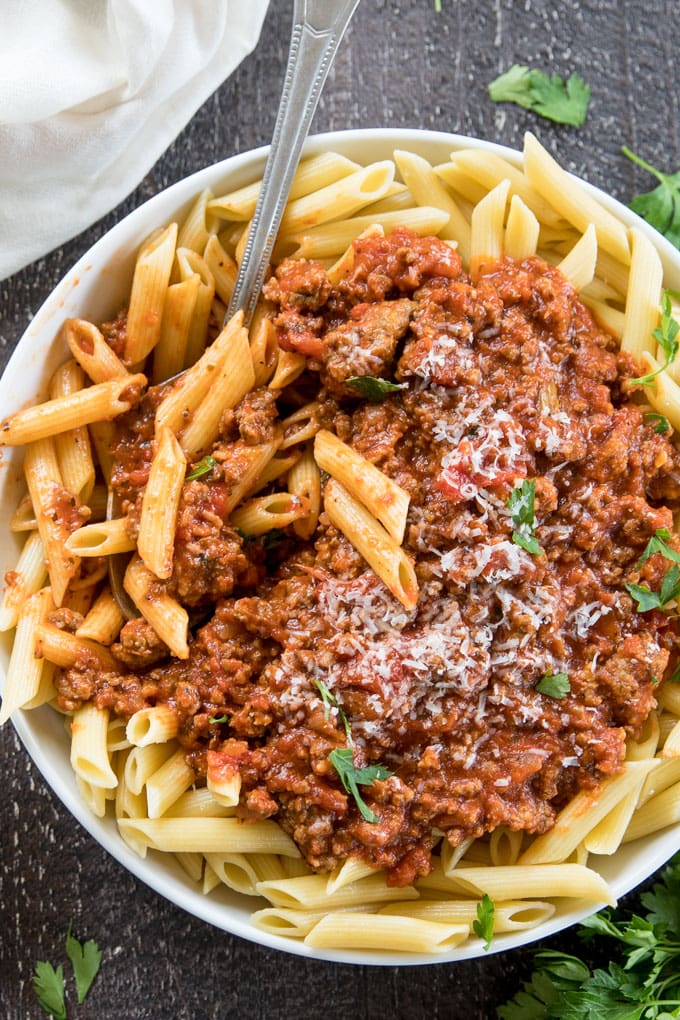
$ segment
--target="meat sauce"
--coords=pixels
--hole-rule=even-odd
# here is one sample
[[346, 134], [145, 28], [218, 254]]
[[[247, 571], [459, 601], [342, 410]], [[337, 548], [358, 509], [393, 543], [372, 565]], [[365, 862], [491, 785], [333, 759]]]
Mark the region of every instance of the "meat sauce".
[[[196, 629], [188, 662], [171, 661], [139, 622], [126, 625], [117, 646], [119, 672], [72, 668], [59, 677], [59, 702], [67, 710], [90, 700], [125, 717], [145, 706], [168, 702], [181, 718], [180, 741], [198, 777], [210, 768], [242, 775], [241, 816], [275, 818], [296, 842], [312, 869], [327, 870], [351, 856], [388, 869], [390, 882], [401, 886], [430, 871], [432, 849], [442, 832], [453, 846], [503, 825], [530, 833], [546, 832], [566, 800], [621, 770], [627, 737], [635, 737], [655, 703], [655, 686], [676, 662], [678, 638], [674, 620], [662, 611], [640, 613], [624, 585], [638, 581], [658, 590], [667, 565], [658, 553], [637, 567], [646, 544], [659, 528], [671, 529], [680, 494], [680, 461], [675, 447], [631, 400], [623, 381], [639, 368], [596, 323], [560, 272], [536, 258], [490, 262], [472, 283], [450, 244], [398, 231], [355, 242], [355, 268], [335, 287], [321, 265], [286, 260], [267, 284], [281, 347], [308, 356], [307, 373], [279, 401], [282, 418], [294, 400], [318, 399], [322, 423], [404, 488], [411, 498], [404, 547], [414, 561], [420, 592], [417, 609], [407, 612], [323, 514], [311, 541], [301, 541], [291, 528], [278, 542], [248, 541], [228, 525], [223, 510], [248, 446], [272, 434], [278, 408], [259, 390], [224, 420], [211, 473], [186, 485], [180, 509], [174, 576], [162, 585], [208, 620]], [[116, 483], [130, 510], [139, 504], [149, 462], [150, 397], [119, 428]], [[371, 822], [344, 788], [328, 755], [352, 741], [355, 767], [381, 765], [391, 775], [360, 787]], [[356, 376], [382, 377], [400, 385], [380, 402], [368, 402], [347, 381]], [[564, 697], [540, 693], [541, 680], [564, 672], [569, 680]], [[525, 524], [512, 510], [512, 492], [525, 498]]]

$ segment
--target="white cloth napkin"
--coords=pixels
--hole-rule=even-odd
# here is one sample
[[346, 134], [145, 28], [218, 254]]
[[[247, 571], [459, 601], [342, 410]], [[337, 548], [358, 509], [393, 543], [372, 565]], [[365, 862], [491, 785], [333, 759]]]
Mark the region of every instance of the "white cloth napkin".
[[105, 214], [129, 194], [206, 99], [256, 45], [269, 0], [3, 0], [0, 21], [0, 280], [72, 237]]

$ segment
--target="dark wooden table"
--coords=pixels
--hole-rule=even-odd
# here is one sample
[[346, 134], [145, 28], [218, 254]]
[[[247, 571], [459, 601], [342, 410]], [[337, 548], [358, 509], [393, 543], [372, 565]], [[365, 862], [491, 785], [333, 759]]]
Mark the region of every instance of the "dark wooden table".
[[[8, 724], [0, 734], [2, 768], [0, 830], [0, 1020], [41, 1017], [31, 989], [31, 975], [37, 959], [59, 959], [69, 919], [80, 936], [95, 937], [104, 949], [104, 966], [85, 1004], [72, 1010], [71, 1017], [98, 1020], [233, 1020], [401, 1018], [489, 1018], [529, 971], [529, 950], [448, 966], [381, 968], [325, 964], [267, 950], [208, 927], [171, 905], [131, 877], [74, 822], [44, 783]], [[524, 130], [532, 129], [566, 166], [625, 201], [652, 184], [619, 153], [623, 143], [669, 173], [680, 167], [680, 106], [676, 58], [680, 21], [675, 0], [564, 0], [560, 4], [546, 0], [442, 0], [442, 12], [436, 14], [432, 0], [363, 0], [339, 53], [315, 119], [315, 130], [381, 126], [420, 127], [465, 133], [520, 147]], [[120, 217], [163, 188], [206, 164], [269, 141], [283, 75], [292, 6], [291, 0], [272, 0], [258, 48], [206, 103], [133, 194], [114, 212], [83, 234], [0, 285], [0, 365], [4, 364], [38, 306], [70, 265]], [[485, 90], [489, 81], [516, 61], [560, 73], [579, 72], [592, 87], [590, 114], [582, 129], [558, 127], [517, 107], [492, 105]], [[551, 939], [552, 947], [573, 947], [573, 936]]]

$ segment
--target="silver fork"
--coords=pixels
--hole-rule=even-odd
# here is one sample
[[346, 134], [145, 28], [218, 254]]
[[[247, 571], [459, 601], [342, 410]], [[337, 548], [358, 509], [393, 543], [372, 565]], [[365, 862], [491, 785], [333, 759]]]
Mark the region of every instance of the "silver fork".
[[[271, 145], [264, 172], [262, 184], [226, 317], [225, 324], [238, 310], [243, 310], [245, 326], [249, 324], [258, 300], [292, 182], [320, 95], [340, 42], [360, 0], [295, 0], [292, 31], [286, 72]], [[123, 581], [127, 556], [109, 557], [109, 579], [112, 593], [127, 620], [140, 614], [124, 588]], [[110, 489], [106, 517], [117, 516], [116, 500]]]
[[324, 84], [340, 42], [360, 0], [295, 0], [293, 25], [286, 73], [270, 150], [265, 168], [262, 185], [227, 315], [227, 320], [240, 309], [244, 310], [245, 324], [249, 324], [257, 302], [300, 155]]

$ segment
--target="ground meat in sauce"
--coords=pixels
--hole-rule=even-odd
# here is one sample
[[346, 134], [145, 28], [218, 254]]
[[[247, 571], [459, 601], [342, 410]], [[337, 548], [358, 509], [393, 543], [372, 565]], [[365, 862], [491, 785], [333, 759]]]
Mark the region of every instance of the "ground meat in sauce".
[[[275, 430], [275, 398], [255, 394], [230, 421], [240, 436], [220, 437], [211, 474], [186, 486], [180, 513], [179, 554], [171, 589], [188, 605], [217, 603], [214, 615], [194, 636], [189, 661], [153, 663], [154, 647], [141, 632], [120, 635], [120, 672], [98, 673], [84, 664], [58, 676], [59, 702], [67, 710], [89, 699], [126, 717], [144, 706], [167, 701], [179, 714], [181, 743], [199, 777], [208, 767], [241, 773], [243, 817], [273, 817], [290, 833], [313, 868], [327, 870], [350, 855], [389, 869], [391, 883], [402, 885], [429, 871], [435, 829], [454, 845], [503, 825], [536, 834], [548, 830], [567, 799], [621, 770], [627, 736], [635, 736], [655, 703], [654, 687], [677, 658], [676, 622], [664, 612], [638, 613], [624, 585], [640, 581], [657, 590], [666, 568], [657, 554], [638, 569], [640, 555], [657, 528], [671, 528], [680, 493], [680, 460], [677, 450], [626, 397], [622, 381], [637, 369], [596, 324], [561, 273], [536, 258], [490, 262], [474, 284], [462, 271], [458, 255], [447, 243], [397, 231], [356, 241], [354, 269], [335, 287], [321, 265], [285, 261], [267, 286], [282, 346], [312, 358], [299, 392], [320, 400], [323, 423], [400, 484], [411, 497], [404, 546], [414, 560], [421, 594], [415, 611], [406, 611], [323, 514], [310, 544], [297, 540], [292, 529], [276, 549], [238, 535], [227, 525], [229, 498], [248, 458], [248, 444], [260, 442]], [[126, 416], [118, 440], [116, 484], [129, 507], [137, 506], [148, 474], [153, 399]], [[377, 823], [364, 819], [328, 759], [332, 749], [348, 746], [344, 720], [350, 728], [356, 766], [379, 763], [393, 774], [360, 790]], [[535, 481], [535, 536], [541, 551], [534, 556], [514, 541], [509, 496], [525, 480]], [[344, 387], [347, 377], [370, 373], [399, 381], [404, 387], [376, 405]], [[571, 692], [554, 699], [535, 690], [541, 677], [566, 671]]]

